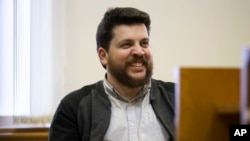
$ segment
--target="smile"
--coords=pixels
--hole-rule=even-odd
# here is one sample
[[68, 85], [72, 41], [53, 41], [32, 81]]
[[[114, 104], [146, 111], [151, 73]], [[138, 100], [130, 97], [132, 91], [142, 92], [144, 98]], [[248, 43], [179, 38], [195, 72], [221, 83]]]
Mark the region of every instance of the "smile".
[[142, 62], [134, 62], [136, 63], [132, 63], [131, 66], [136, 67], [140, 67], [144, 65]]

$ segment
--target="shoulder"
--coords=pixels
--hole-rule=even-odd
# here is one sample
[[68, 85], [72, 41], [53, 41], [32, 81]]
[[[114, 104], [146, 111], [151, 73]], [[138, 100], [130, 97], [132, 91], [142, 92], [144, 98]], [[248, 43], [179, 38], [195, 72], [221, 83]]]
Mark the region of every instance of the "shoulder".
[[161, 80], [153, 79], [151, 80], [152, 86], [160, 87], [166, 90], [167, 91], [171, 92], [172, 93], [176, 92], [175, 91], [175, 83], [173, 82], [166, 82]]
[[101, 85], [102, 81], [99, 81], [99, 82], [85, 86], [77, 90], [73, 91], [68, 94], [62, 99], [55, 112], [51, 123], [50, 130], [50, 135], [49, 140], [61, 140], [59, 139], [58, 138], [60, 135], [60, 138], [66, 140], [70, 138], [80, 138], [78, 131], [77, 131], [79, 127], [78, 122], [78, 109], [80, 104], [82, 100], [88, 98], [92, 93], [93, 89], [97, 89], [98, 88], [97, 84]]
[[54, 115], [54, 122], [66, 119], [71, 119], [72, 121], [76, 121], [77, 113], [78, 113], [78, 109], [80, 104], [83, 99], [90, 98], [91, 92], [92, 90], [97, 88], [98, 86], [96, 85], [102, 83], [102, 81], [99, 81], [99, 82], [92, 84], [84, 86], [81, 88], [71, 92], [65, 96], [63, 97], [58, 106]]
[[97, 84], [102, 83], [102, 81], [98, 81], [98, 82], [84, 86], [81, 88], [73, 91], [66, 95], [61, 101], [61, 103], [78, 105], [83, 98], [87, 98], [91, 93], [92, 90], [97, 88]]
[[[151, 82], [152, 85], [151, 85], [153, 92], [154, 92], [156, 93], [152, 95], [155, 95], [156, 97], [161, 96], [165, 99], [174, 107], [175, 103], [175, 83], [171, 82], [167, 82], [160, 80], [152, 79]], [[157, 94], [159, 93], [160, 95]]]

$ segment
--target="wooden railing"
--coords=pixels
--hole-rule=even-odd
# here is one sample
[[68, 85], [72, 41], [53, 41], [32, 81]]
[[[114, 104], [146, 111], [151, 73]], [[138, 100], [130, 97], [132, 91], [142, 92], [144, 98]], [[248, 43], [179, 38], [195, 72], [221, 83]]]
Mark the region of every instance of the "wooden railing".
[[36, 127], [31, 127], [33, 128], [0, 128], [0, 141], [48, 141], [48, 136], [49, 128], [45, 127], [40, 128]]

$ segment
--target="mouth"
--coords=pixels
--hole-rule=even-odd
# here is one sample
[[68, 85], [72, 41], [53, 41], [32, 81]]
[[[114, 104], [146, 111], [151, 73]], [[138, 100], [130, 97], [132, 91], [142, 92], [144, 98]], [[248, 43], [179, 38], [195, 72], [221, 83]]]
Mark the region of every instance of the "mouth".
[[134, 67], [140, 67], [144, 66], [144, 63], [142, 62], [135, 62], [131, 63], [131, 66]]

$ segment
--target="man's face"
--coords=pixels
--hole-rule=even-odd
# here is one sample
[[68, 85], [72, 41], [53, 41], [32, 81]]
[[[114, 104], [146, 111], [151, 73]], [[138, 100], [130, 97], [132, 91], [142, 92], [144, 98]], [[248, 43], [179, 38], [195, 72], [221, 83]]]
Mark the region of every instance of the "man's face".
[[153, 63], [151, 53], [149, 46], [149, 38], [147, 30], [144, 24], [137, 24], [133, 25], [124, 25], [116, 26], [113, 30], [114, 36], [110, 43], [109, 51], [106, 56], [107, 61], [106, 66], [108, 77], [110, 77], [116, 81], [130, 88], [134, 88], [142, 86], [149, 82], [152, 75]]

